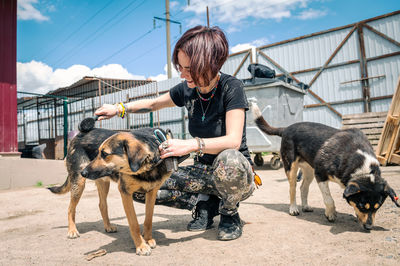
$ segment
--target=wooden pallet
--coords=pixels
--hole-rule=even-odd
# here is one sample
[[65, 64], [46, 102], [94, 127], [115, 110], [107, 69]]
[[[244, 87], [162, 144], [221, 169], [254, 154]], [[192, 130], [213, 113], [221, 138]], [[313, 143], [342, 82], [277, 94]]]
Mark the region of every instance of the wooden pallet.
[[394, 95], [393, 96], [390, 108], [388, 112], [384, 127], [376, 150], [376, 154], [379, 161], [382, 165], [393, 164], [400, 164], [400, 135], [399, 133], [400, 129], [399, 125], [400, 117], [400, 77], [399, 77]]
[[343, 115], [342, 119], [342, 129], [353, 128], [357, 128], [361, 130], [365, 134], [375, 150], [377, 149], [378, 144], [385, 122], [387, 116], [387, 112], [367, 112], [369, 113], [364, 113], [347, 115]]

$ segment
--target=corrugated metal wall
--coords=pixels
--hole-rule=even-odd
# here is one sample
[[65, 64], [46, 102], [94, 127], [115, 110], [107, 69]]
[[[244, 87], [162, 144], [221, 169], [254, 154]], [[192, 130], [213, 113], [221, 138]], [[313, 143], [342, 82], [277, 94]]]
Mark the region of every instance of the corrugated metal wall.
[[[320, 122], [337, 128], [341, 128], [341, 115], [361, 113], [366, 111], [377, 112], [388, 111], [395, 86], [400, 73], [400, 10], [392, 13], [353, 24], [261, 47], [256, 49], [256, 62], [269, 66], [279, 75], [285, 74], [291, 76], [296, 80], [310, 85], [309, 93], [305, 97], [304, 104], [306, 108], [304, 112], [304, 121]], [[249, 78], [243, 72], [247, 72], [248, 60], [241, 64], [240, 57], [246, 54], [246, 50], [235, 54], [228, 59], [222, 70], [239, 78]]]

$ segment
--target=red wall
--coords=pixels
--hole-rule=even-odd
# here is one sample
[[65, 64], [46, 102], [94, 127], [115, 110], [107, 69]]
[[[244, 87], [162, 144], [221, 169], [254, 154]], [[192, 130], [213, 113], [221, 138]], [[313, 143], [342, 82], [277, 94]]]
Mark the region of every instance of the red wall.
[[18, 153], [17, 134], [17, 110], [16, 65], [16, 44], [17, 10], [17, 0], [0, 0], [0, 154], [14, 154]]

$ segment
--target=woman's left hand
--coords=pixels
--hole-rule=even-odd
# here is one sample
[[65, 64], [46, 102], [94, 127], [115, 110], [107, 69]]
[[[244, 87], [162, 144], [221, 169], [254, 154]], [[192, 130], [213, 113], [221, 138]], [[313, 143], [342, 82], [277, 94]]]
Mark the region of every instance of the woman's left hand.
[[[162, 159], [173, 156], [182, 156], [194, 151], [193, 146], [196, 140], [189, 139], [189, 140], [174, 139], [170, 139], [168, 140], [163, 142], [159, 147], [159, 148], [161, 155], [161, 159]], [[197, 147], [197, 143], [196, 146], [194, 147]]]

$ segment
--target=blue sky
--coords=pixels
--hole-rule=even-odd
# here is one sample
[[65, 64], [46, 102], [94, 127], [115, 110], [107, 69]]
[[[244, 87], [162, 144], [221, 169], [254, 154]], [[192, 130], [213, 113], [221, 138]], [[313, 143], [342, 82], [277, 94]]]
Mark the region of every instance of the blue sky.
[[[86, 75], [93, 75], [105, 77], [145, 79], [150, 78], [158, 80], [166, 79], [166, 30], [164, 21], [156, 20], [155, 27], [153, 17], [165, 17], [165, 0], [18, 0], [17, 45], [17, 56], [18, 90], [43, 93], [71, 84]], [[206, 25], [206, 6], [209, 6], [210, 26], [220, 26], [227, 35], [232, 53], [253, 46], [260, 46], [352, 23], [398, 10], [400, 5], [398, 0], [272, 0], [177, 0], [170, 2], [171, 19], [181, 23], [181, 27], [177, 24], [171, 24], [171, 36], [172, 50], [176, 41], [184, 31], [198, 24]]]

